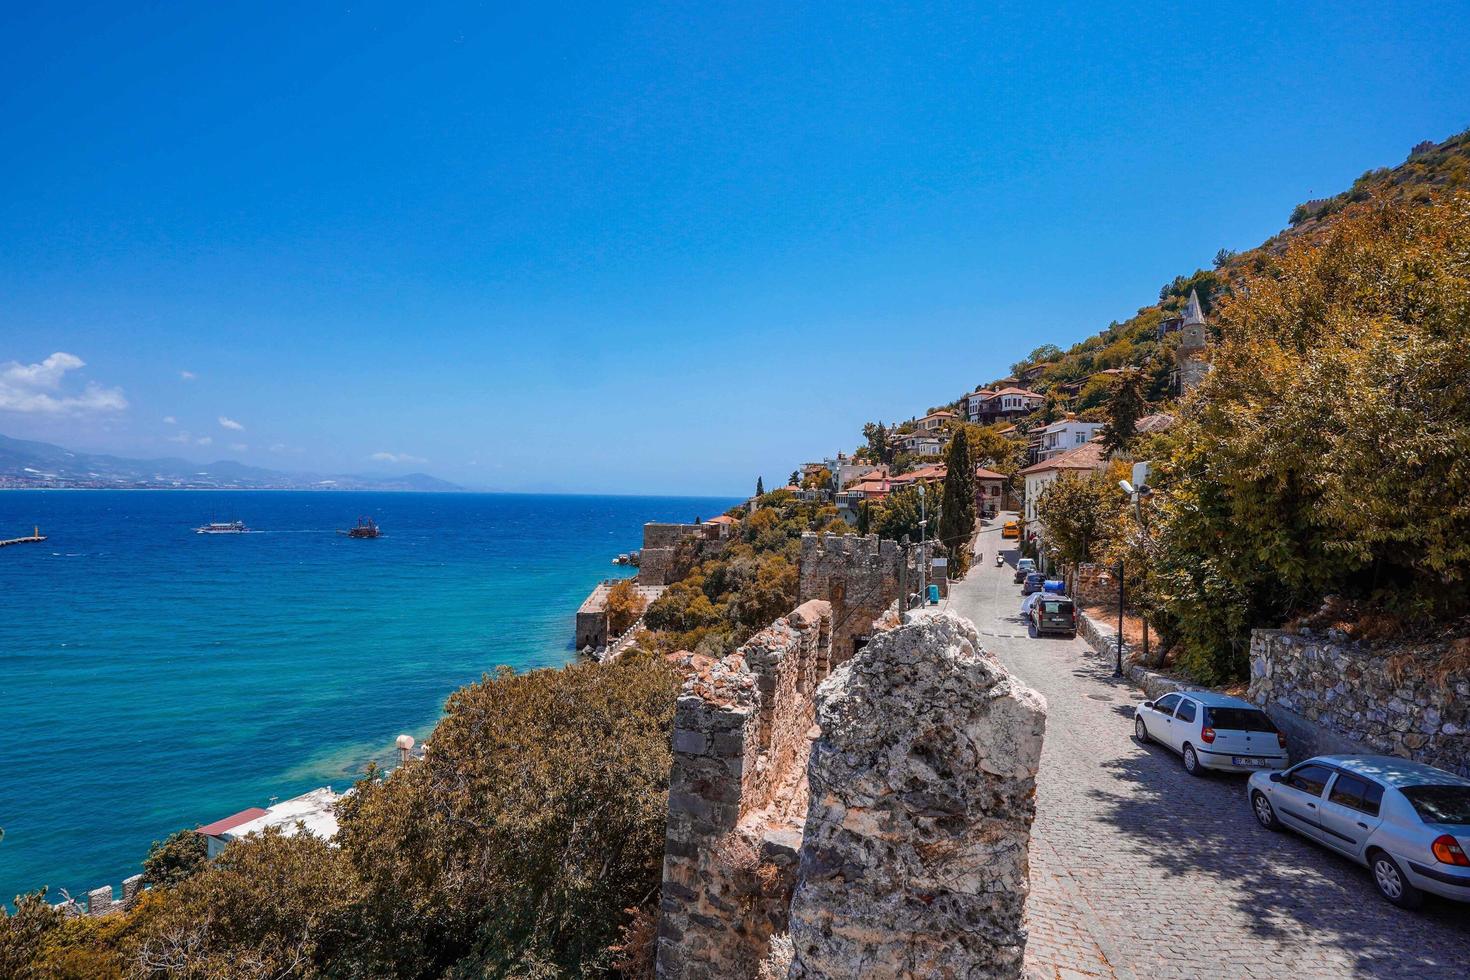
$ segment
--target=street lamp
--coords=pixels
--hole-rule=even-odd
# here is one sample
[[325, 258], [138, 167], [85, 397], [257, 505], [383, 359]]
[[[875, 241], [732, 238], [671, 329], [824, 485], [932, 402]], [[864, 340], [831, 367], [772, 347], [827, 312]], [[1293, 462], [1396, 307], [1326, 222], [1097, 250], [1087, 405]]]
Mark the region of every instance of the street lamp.
[[917, 488], [921, 509], [921, 519], [919, 523], [921, 538], [920, 570], [921, 574], [920, 602], [921, 606], [927, 601], [927, 564], [926, 529], [927, 522], [925, 504], [925, 484], [919, 481]]

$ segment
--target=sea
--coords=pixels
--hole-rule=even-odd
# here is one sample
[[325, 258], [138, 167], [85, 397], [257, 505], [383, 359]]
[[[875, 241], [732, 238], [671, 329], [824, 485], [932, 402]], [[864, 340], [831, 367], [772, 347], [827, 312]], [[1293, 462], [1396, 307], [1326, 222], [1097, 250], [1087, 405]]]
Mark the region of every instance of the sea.
[[[597, 581], [633, 572], [610, 564], [616, 555], [639, 547], [643, 522], [708, 519], [737, 502], [731, 498], [258, 491], [20, 491], [0, 491], [0, 539], [26, 535], [38, 524], [48, 541], [0, 548], [0, 899], [44, 886], [76, 896], [139, 872], [150, 841], [324, 785], [345, 790], [371, 761], [391, 763], [397, 734], [428, 735], [451, 692], [503, 664], [521, 670], [562, 666], [577, 657], [572, 642], [575, 610]], [[338, 532], [365, 516], [378, 521], [383, 537], [357, 541]], [[200, 535], [192, 530], [208, 521], [245, 521], [247, 535]]]

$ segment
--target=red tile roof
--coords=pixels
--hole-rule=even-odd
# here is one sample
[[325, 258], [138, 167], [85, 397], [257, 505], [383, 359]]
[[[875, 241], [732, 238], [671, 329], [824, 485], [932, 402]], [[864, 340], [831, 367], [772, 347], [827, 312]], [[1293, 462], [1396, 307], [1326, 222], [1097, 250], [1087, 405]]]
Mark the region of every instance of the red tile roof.
[[1056, 470], [1071, 470], [1100, 471], [1107, 466], [1107, 457], [1103, 450], [1100, 442], [1092, 441], [1074, 449], [1020, 470], [1017, 475], [1022, 476]]
[[990, 480], [1003, 480], [1006, 478], [1004, 475], [977, 465], [975, 474], [977, 479]]
[[233, 828], [265, 815], [269, 811], [259, 807], [252, 807], [198, 828], [195, 832], [203, 836], [217, 836]]
[[737, 523], [736, 519], [728, 515], [720, 515], [704, 522], [707, 524], [715, 524], [724, 525]]

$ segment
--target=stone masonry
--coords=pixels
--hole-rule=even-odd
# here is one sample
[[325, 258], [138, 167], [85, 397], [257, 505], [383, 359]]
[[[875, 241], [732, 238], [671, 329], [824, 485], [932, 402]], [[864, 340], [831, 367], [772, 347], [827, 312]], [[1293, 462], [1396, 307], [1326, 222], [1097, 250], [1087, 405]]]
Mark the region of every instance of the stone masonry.
[[880, 540], [877, 536], [827, 535], [809, 532], [802, 535], [799, 584], [799, 602], [821, 597], [831, 603], [833, 618], [833, 652], [835, 663], [841, 663], [852, 656], [858, 640], [871, 632], [873, 622], [898, 598], [917, 588], [917, 574], [911, 570], [903, 547], [891, 540]]
[[753, 976], [773, 934], [785, 930], [805, 802], [804, 775], [814, 717], [813, 694], [831, 665], [832, 612], [829, 603], [812, 600], [761, 632], [734, 653], [720, 660], [688, 654], [686, 666], [690, 671], [676, 708], [657, 961], [658, 977], [693, 979]]
[[974, 625], [951, 613], [909, 613], [904, 626], [875, 636], [854, 659], [834, 670], [816, 693], [819, 735], [808, 761], [809, 805], [790, 920], [794, 957], [791, 978], [965, 978], [1021, 976], [1026, 939], [1022, 918], [1028, 887], [1028, 846], [1045, 723], [1045, 701], [982, 649]]
[[1252, 633], [1249, 699], [1266, 709], [1283, 729], [1305, 741], [1313, 752], [1343, 750], [1355, 743], [1376, 752], [1410, 758], [1470, 777], [1470, 672], [1438, 674], [1434, 666], [1442, 650], [1416, 649], [1394, 653], [1375, 650], [1331, 636], [1307, 631], [1295, 634], [1274, 630], [1257, 630]]

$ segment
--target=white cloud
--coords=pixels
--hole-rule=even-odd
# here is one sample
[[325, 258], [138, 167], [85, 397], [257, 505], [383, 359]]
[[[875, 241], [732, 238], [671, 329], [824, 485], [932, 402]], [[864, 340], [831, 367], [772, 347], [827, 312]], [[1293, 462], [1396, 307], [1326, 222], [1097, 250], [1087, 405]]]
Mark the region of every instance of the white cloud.
[[168, 441], [184, 444], [190, 443], [192, 440], [192, 436], [186, 431], [176, 433], [178, 434], [168, 437]]
[[428, 459], [404, 453], [394, 453], [381, 451], [372, 454], [369, 459], [374, 461], [398, 464], [419, 464], [426, 463]]
[[162, 420], [164, 424], [171, 425], [177, 424], [177, 419], [173, 416], [165, 416]]
[[195, 440], [197, 445], [204, 446], [211, 445], [213, 441], [211, 436], [202, 436]]
[[85, 363], [78, 356], [64, 352], [55, 352], [41, 362], [26, 365], [13, 361], [0, 365], [0, 410], [32, 414], [81, 414], [124, 410], [129, 406], [120, 387], [106, 388], [94, 382], [88, 382], [79, 393], [68, 394], [61, 390], [66, 373], [83, 367]]
[[218, 421], [221, 426], [232, 431], [245, 431], [245, 426], [237, 421], [224, 416], [219, 416]]
[[237, 442], [230, 445], [231, 451], [242, 453], [246, 452], [249, 448], [247, 444]]
[[184, 381], [191, 381], [195, 380], [197, 376], [194, 372], [187, 370], [180, 370], [180, 378]]

